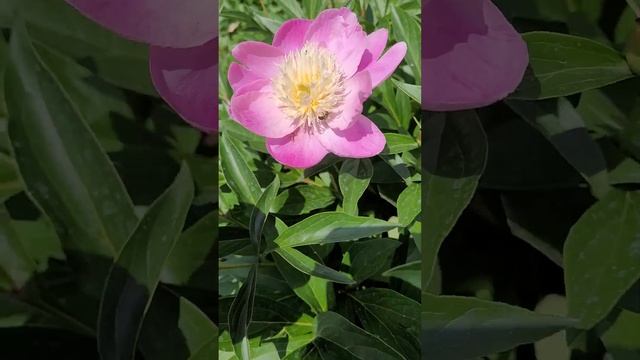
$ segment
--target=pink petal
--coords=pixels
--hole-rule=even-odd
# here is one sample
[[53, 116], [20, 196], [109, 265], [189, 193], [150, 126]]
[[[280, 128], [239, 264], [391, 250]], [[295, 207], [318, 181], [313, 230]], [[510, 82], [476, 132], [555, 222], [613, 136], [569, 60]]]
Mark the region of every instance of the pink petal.
[[231, 86], [234, 92], [238, 91], [242, 87], [257, 80], [263, 79], [263, 77], [258, 74], [248, 70], [243, 66], [237, 63], [232, 63], [229, 68], [228, 73], [228, 79]]
[[237, 45], [232, 51], [232, 56], [254, 73], [259, 74], [264, 78], [270, 78], [276, 75], [278, 71], [278, 67], [284, 54], [281, 50], [268, 44], [255, 41], [246, 41]]
[[380, 29], [372, 33], [367, 36], [367, 48], [363, 55], [357, 71], [359, 72], [365, 69], [377, 60], [385, 49], [388, 36], [388, 31], [385, 29]]
[[345, 7], [340, 9], [331, 9], [321, 12], [308, 29], [305, 39], [307, 41], [316, 43], [332, 52], [336, 57], [342, 68], [343, 72], [346, 77], [351, 77], [357, 70], [367, 46], [367, 41], [366, 34], [359, 23], [355, 14]]
[[284, 22], [277, 31], [274, 37], [272, 44], [286, 54], [288, 52], [300, 49], [304, 44], [304, 40], [308, 29], [312, 22], [311, 20], [303, 19], [293, 19]]
[[317, 137], [306, 132], [303, 128], [299, 128], [297, 131], [282, 138], [268, 138], [266, 141], [266, 146], [271, 155], [279, 162], [285, 165], [295, 168], [306, 168], [311, 167], [319, 163], [328, 153], [328, 152], [317, 139]]
[[368, 71], [371, 77], [371, 81], [374, 88], [390, 77], [405, 57], [407, 50], [407, 45], [403, 41], [395, 44], [376, 62], [368, 67], [366, 71]]
[[217, 66], [218, 43], [216, 38], [198, 47], [181, 49], [173, 48], [165, 48], [152, 46], [150, 50], [150, 71], [153, 82], [160, 95], [165, 99], [170, 106], [188, 122], [199, 129], [210, 132], [217, 130], [218, 115]]
[[193, 0], [185, 2], [184, 0], [65, 0], [82, 13], [96, 22], [129, 39], [157, 46], [182, 48], [199, 46], [217, 37], [218, 30], [217, 19], [217, 2], [210, 0]]
[[522, 79], [528, 63], [528, 53], [526, 45], [518, 33], [490, 0], [428, 0], [423, 9], [423, 80], [425, 84], [422, 103], [425, 109], [437, 111], [451, 111], [486, 106], [504, 98], [516, 88]]
[[273, 138], [280, 138], [292, 133], [297, 127], [296, 122], [284, 115], [278, 106], [272, 93], [271, 84], [270, 80], [259, 80], [242, 88], [242, 93], [237, 93], [233, 95], [230, 105], [232, 117], [250, 131], [261, 136]]
[[331, 152], [341, 157], [356, 158], [365, 158], [374, 156], [380, 153], [384, 148], [386, 143], [386, 139], [382, 133], [373, 122], [363, 115], [358, 115], [351, 127], [345, 130], [336, 130], [328, 128], [318, 137], [323, 146]]
[[368, 71], [358, 73], [344, 83], [348, 94], [344, 98], [343, 103], [338, 112], [338, 115], [328, 121], [328, 125], [334, 129], [343, 130], [351, 126], [354, 120], [362, 113], [363, 107], [363, 103], [368, 99], [372, 92], [372, 86], [370, 77]]

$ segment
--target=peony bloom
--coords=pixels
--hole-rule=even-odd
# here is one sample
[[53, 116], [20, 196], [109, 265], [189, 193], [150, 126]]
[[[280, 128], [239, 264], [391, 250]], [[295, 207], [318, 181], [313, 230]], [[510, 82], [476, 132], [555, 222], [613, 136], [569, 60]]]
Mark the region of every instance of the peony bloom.
[[424, 86], [422, 104], [424, 109], [436, 111], [449, 111], [481, 107], [489, 105], [502, 99], [512, 92], [521, 82], [528, 63], [528, 53], [526, 45], [520, 35], [509, 23], [491, 0], [424, 0], [422, 12], [423, 20], [423, 34], [422, 61]]
[[405, 56], [407, 48], [405, 43], [401, 42], [394, 45], [383, 55], [388, 35], [387, 30], [381, 29], [367, 35], [358, 22], [356, 15], [346, 8], [324, 10], [315, 20], [297, 19], [286, 21], [277, 31], [271, 45], [261, 42], [249, 41], [238, 44], [232, 51], [232, 55], [238, 62], [231, 65], [228, 72], [228, 78], [234, 92], [230, 105], [230, 116], [252, 132], [266, 138], [267, 149], [276, 160], [288, 166], [299, 168], [307, 168], [319, 163], [329, 152], [347, 158], [364, 158], [378, 155], [385, 147], [385, 137], [373, 122], [362, 114], [363, 102], [371, 95], [372, 90], [391, 75]]
[[126, 38], [151, 45], [149, 62], [152, 80], [158, 92], [176, 112], [192, 125], [204, 131], [211, 132], [217, 130], [217, 64], [218, 58], [217, 33], [217, 0], [193, 0], [186, 2], [182, 0], [65, 0], [86, 16]]

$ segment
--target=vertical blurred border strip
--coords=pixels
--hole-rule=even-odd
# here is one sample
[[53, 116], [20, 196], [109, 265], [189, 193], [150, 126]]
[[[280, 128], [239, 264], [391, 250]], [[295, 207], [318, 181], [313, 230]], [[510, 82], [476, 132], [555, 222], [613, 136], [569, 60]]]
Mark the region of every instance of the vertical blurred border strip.
[[440, 246], [472, 198], [485, 165], [487, 149], [486, 136], [474, 109], [490, 105], [506, 97], [518, 86], [522, 79], [528, 64], [527, 46], [521, 37], [491, 0], [422, 0], [422, 68], [423, 75], [422, 98], [423, 120], [423, 165], [424, 177], [422, 193], [422, 213], [425, 229], [422, 240], [422, 358], [432, 360], [447, 359], [448, 352], [432, 348], [434, 337], [439, 328], [450, 324], [447, 316], [464, 307], [457, 299], [438, 296], [440, 292], [437, 257]]

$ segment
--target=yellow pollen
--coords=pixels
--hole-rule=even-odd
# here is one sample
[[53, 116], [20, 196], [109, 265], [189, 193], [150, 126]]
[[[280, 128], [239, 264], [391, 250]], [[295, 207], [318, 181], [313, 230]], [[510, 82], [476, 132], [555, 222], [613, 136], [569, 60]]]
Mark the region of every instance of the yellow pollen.
[[273, 88], [280, 107], [287, 116], [298, 121], [311, 130], [321, 128], [324, 124], [326, 119], [334, 113], [344, 101], [345, 93], [344, 84], [345, 78], [339, 67], [333, 54], [313, 43], [306, 43], [302, 49], [287, 54], [280, 66], [280, 71], [273, 81]]

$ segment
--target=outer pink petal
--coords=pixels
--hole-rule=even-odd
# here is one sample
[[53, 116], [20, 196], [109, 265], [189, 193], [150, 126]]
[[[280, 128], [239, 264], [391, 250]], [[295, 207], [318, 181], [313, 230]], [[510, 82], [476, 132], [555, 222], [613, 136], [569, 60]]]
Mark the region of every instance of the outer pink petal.
[[149, 60], [151, 76], [154, 84], [159, 93], [175, 111], [183, 117], [186, 121], [204, 131], [215, 131], [218, 127], [217, 55], [218, 51], [217, 38], [197, 47], [181, 49], [156, 47], [151, 47]]
[[326, 48], [334, 54], [341, 65], [343, 72], [346, 77], [351, 77], [357, 70], [367, 46], [367, 41], [366, 34], [358, 22], [355, 14], [345, 7], [340, 9], [329, 9], [321, 12], [308, 29], [305, 41], [314, 42]]
[[251, 71], [255, 73], [260, 74], [265, 78], [271, 78], [277, 74], [279, 65], [284, 54], [282, 50], [265, 43], [254, 41], [246, 41], [239, 44], [231, 51], [234, 58], [244, 65]]
[[188, 1], [180, 0], [65, 0], [88, 17], [117, 33], [127, 38], [137, 41], [165, 47], [193, 47], [201, 45], [217, 37], [218, 30], [217, 19], [217, 2], [210, 0], [192, 0]]
[[303, 19], [293, 19], [284, 22], [277, 31], [271, 44], [286, 53], [295, 50], [300, 49], [304, 44], [305, 37], [308, 29], [312, 22], [311, 20]]
[[407, 45], [403, 42], [399, 42], [394, 45], [376, 62], [368, 67], [366, 70], [371, 76], [372, 85], [374, 88], [390, 77], [405, 57], [407, 50]]
[[423, 8], [423, 59], [424, 87], [422, 103], [425, 109], [437, 111], [449, 111], [486, 106], [504, 98], [516, 88], [522, 79], [528, 63], [528, 53], [526, 45], [519, 34], [507, 21], [496, 6], [489, 0], [428, 0]]
[[388, 31], [385, 29], [379, 29], [372, 33], [367, 36], [367, 47], [363, 55], [357, 71], [359, 72], [365, 69], [376, 61], [381, 55], [385, 48], [388, 37]]
[[266, 142], [266, 146], [271, 155], [279, 162], [285, 165], [295, 168], [306, 168], [311, 167], [319, 163], [328, 153], [319, 141], [315, 135], [311, 135], [302, 128], [300, 128], [295, 132], [282, 138], [275, 139], [269, 137]]
[[231, 86], [234, 92], [238, 91], [242, 87], [257, 80], [264, 79], [260, 74], [250, 71], [241, 65], [237, 63], [232, 63], [229, 68], [228, 73], [228, 79]]
[[261, 136], [273, 138], [280, 138], [292, 133], [297, 127], [296, 123], [283, 114], [277, 105], [271, 90], [271, 85], [269, 80], [259, 80], [242, 88], [242, 93], [233, 95], [230, 105], [232, 117], [250, 131]]
[[363, 103], [368, 99], [372, 92], [372, 86], [370, 77], [368, 71], [358, 73], [344, 83], [348, 92], [340, 109], [337, 116], [329, 120], [328, 125], [333, 128], [339, 130], [343, 130], [351, 126], [354, 120], [362, 113], [363, 107]]
[[386, 142], [385, 137], [373, 122], [363, 115], [358, 115], [352, 126], [345, 130], [335, 130], [328, 128], [318, 137], [323, 146], [331, 152], [341, 157], [356, 158], [365, 158], [374, 156], [378, 154], [384, 149]]

